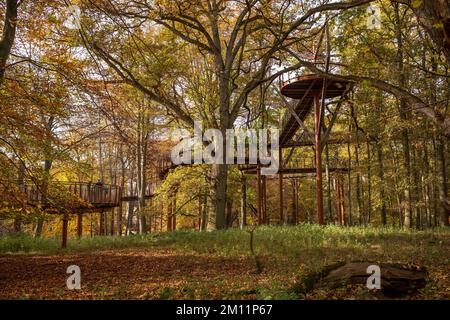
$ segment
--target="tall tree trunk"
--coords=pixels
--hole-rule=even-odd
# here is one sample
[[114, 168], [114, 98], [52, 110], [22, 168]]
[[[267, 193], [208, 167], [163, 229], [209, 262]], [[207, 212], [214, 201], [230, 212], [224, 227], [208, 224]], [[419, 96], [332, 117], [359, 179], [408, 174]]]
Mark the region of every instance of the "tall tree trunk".
[[[21, 192], [24, 192], [25, 188], [25, 167], [23, 161], [19, 160], [18, 163], [18, 187]], [[16, 216], [14, 220], [14, 232], [17, 233], [21, 232], [21, 226], [22, 222], [20, 216]]]
[[4, 79], [6, 67], [7, 62], [9, 57], [14, 43], [16, 32], [17, 23], [18, 5], [19, 0], [6, 0], [6, 10], [4, 20], [2, 39], [0, 41], [0, 84], [2, 84]]
[[146, 217], [145, 213], [146, 203], [145, 199], [147, 186], [146, 175], [147, 155], [148, 151], [149, 135], [149, 117], [144, 110], [140, 110], [138, 120], [137, 137], [138, 135], [137, 152], [137, 161], [138, 199], [138, 213], [139, 233], [142, 234], [147, 232], [147, 228]]
[[140, 181], [139, 198], [138, 205], [139, 217], [140, 221], [139, 222], [139, 233], [142, 234], [147, 232], [147, 227], [145, 211], [146, 205], [145, 199], [146, 193], [146, 187], [147, 189], [145, 166], [147, 156], [146, 155], [146, 149], [144, 155], [143, 153], [142, 161], [143, 163], [140, 175], [140, 177], [141, 183]]
[[330, 169], [329, 149], [329, 145], [330, 144], [326, 143], [325, 148], [325, 172], [326, 176], [327, 192], [327, 217], [328, 223], [332, 222], [333, 221], [332, 202], [332, 198], [331, 189], [332, 187], [330, 173], [329, 167]]
[[363, 195], [362, 184], [362, 179], [359, 166], [360, 165], [359, 160], [359, 145], [358, 142], [355, 146], [355, 159], [356, 165], [358, 169], [356, 180], [356, 190], [357, 206], [359, 223], [360, 225], [363, 223], [363, 219], [364, 211], [362, 195]]
[[233, 220], [232, 207], [233, 202], [232, 199], [228, 198], [227, 201], [226, 206], [226, 227], [228, 228], [232, 227]]
[[426, 223], [427, 227], [431, 227], [432, 225], [432, 220], [430, 204], [431, 204], [430, 187], [429, 178], [430, 180], [430, 168], [428, 152], [427, 140], [424, 141], [423, 156], [423, 173], [422, 178], [423, 196], [425, 207]]
[[[120, 188], [121, 192], [119, 196], [122, 197], [123, 195], [125, 184], [125, 162], [123, 158], [123, 145], [120, 145], [119, 154], [119, 156], [121, 164], [121, 173]], [[117, 234], [118, 236], [122, 236], [123, 223], [122, 218], [123, 220], [123, 201], [120, 199], [117, 215]]]
[[225, 216], [226, 202], [227, 178], [227, 164], [213, 164], [211, 170], [210, 185], [210, 198], [213, 205], [210, 208], [208, 219], [207, 228], [208, 231], [212, 231], [225, 228], [226, 226]]
[[[142, 205], [141, 198], [141, 193], [143, 189], [142, 171], [144, 170], [142, 164], [142, 142], [143, 129], [142, 112], [143, 111], [139, 110], [137, 124], [137, 129], [136, 134], [137, 134], [136, 157], [136, 166], [137, 174], [136, 178], [137, 184], [137, 216], [138, 232], [141, 233], [142, 231], [142, 227], [140, 221], [141, 217], [144, 206]], [[145, 206], [145, 200], [144, 203]]]
[[[403, 158], [404, 176], [404, 195], [405, 201], [404, 206], [405, 210], [404, 219], [404, 226], [412, 229], [412, 209], [411, 186], [411, 166], [410, 153], [409, 130], [405, 127], [402, 131]], [[400, 12], [398, 3], [394, 3], [394, 8], [396, 24], [397, 49], [398, 81], [400, 87], [405, 89], [406, 81], [403, 58], [403, 38], [401, 24]], [[408, 107], [404, 99], [400, 99], [400, 105], [399, 107], [400, 117], [404, 124], [407, 125], [408, 115]]]
[[98, 234], [100, 235], [104, 235], [104, 213], [102, 210], [99, 215], [99, 230]]
[[368, 200], [367, 215], [366, 224], [369, 224], [371, 220], [372, 204], [372, 174], [371, 153], [371, 148], [370, 143], [368, 138], [367, 143], [367, 160], [368, 180]]
[[[129, 201], [128, 202], [128, 208], [126, 218], [125, 235], [129, 235], [131, 233], [133, 218], [135, 205], [135, 201], [131, 200]], [[132, 164], [130, 169], [128, 193], [129, 196], [134, 196], [135, 191], [134, 190], [134, 185], [133, 181], [134, 173], [134, 164]]]
[[438, 173], [437, 177], [437, 181], [439, 196], [439, 226], [449, 226], [449, 216], [448, 216], [450, 208], [449, 207], [448, 195], [447, 180], [446, 172], [445, 151], [445, 147], [444, 138], [442, 135], [438, 135], [436, 143], [436, 157]]
[[207, 224], [208, 208], [208, 196], [206, 191], [204, 191], [201, 197], [202, 197], [202, 208], [201, 219], [200, 230], [205, 232]]
[[413, 165], [414, 171], [413, 169], [414, 189], [414, 196], [415, 202], [414, 200], [415, 205], [414, 207], [416, 222], [415, 221], [415, 226], [418, 230], [422, 229], [422, 219], [421, 215], [422, 215], [420, 206], [419, 205], [419, 199], [421, 198], [420, 187], [420, 173], [419, 168], [417, 162], [418, 162], [417, 151], [417, 147], [413, 147]]
[[[403, 203], [402, 194], [396, 191], [397, 211], [398, 213], [399, 227], [403, 227], [403, 210], [402, 205]], [[393, 168], [397, 168], [399, 167], [397, 157], [394, 146], [392, 145], [393, 144], [395, 144], [395, 142], [391, 142], [393, 143], [389, 144], [391, 157], [392, 161], [392, 166]], [[399, 182], [396, 174], [393, 175], [394, 179], [395, 191], [399, 190]]]
[[[437, 179], [438, 175], [438, 162], [436, 158], [437, 152], [437, 142], [436, 144], [437, 136], [435, 132], [434, 132], [431, 140], [433, 153], [434, 154], [433, 159], [434, 159], [432, 169], [432, 185], [431, 189], [432, 199], [432, 217], [430, 217], [430, 226], [438, 226], [438, 220], [437, 218], [438, 214], [438, 206], [439, 208], [438, 199], [439, 197], [437, 191], [438, 187], [436, 186], [438, 183]], [[437, 80], [434, 76], [431, 79], [430, 104], [438, 108], [437, 98], [438, 92], [437, 84]], [[434, 54], [436, 54], [433, 50], [433, 54], [431, 56], [431, 68], [433, 72], [438, 72], [438, 64]]]
[[162, 232], [163, 230], [164, 214], [164, 201], [162, 200], [160, 200], [160, 226], [159, 231]]
[[385, 198], [385, 189], [384, 184], [385, 186], [384, 175], [383, 154], [383, 150], [381, 141], [378, 141], [377, 146], [378, 166], [379, 186], [379, 192], [381, 203], [380, 218], [381, 216], [381, 223], [384, 227], [386, 225], [387, 221], [386, 203]]
[[172, 220], [173, 206], [172, 195], [169, 195], [167, 209], [166, 229], [167, 233], [168, 232], [172, 231], [172, 225], [173, 227]]
[[356, 189], [357, 207], [358, 213], [359, 225], [363, 225], [364, 209], [364, 204], [363, 197], [364, 193], [361, 173], [359, 157], [360, 142], [359, 141], [359, 128], [357, 115], [354, 108], [352, 104], [350, 106], [351, 116], [353, 120], [355, 128], [356, 142], [354, 149], [355, 149], [355, 163], [357, 168], [356, 185]]
[[[41, 191], [42, 195], [41, 202], [42, 207], [45, 208], [49, 205], [48, 192], [48, 186], [50, 178], [50, 173], [52, 166], [53, 162], [52, 149], [50, 138], [48, 140], [45, 146], [44, 155], [45, 156], [44, 165], [43, 179], [41, 187]], [[34, 237], [40, 237], [43, 229], [44, 218], [40, 216], [37, 221], [34, 233]], [[50, 116], [45, 125], [46, 134], [50, 137], [52, 133], [55, 118], [54, 116]]]
[[173, 195], [172, 202], [172, 231], [176, 231], [177, 227], [177, 221], [176, 223], [177, 213], [177, 206], [176, 201], [177, 195], [177, 191], [176, 189]]
[[450, 66], [450, 3], [445, 0], [425, 0], [423, 1], [408, 1], [409, 6], [416, 15], [419, 21], [428, 33], [430, 37], [433, 41], [438, 51], [442, 51], [447, 60], [447, 62]]
[[[348, 225], [351, 226], [353, 225], [352, 206], [352, 187], [351, 170], [352, 166], [351, 163], [352, 159], [351, 154], [351, 145], [349, 141], [347, 144], [348, 164]], [[349, 132], [352, 132], [351, 127], [351, 119], [349, 116]]]
[[133, 218], [135, 211], [135, 207], [136, 205], [134, 200], [130, 200], [128, 203], [127, 217], [126, 220], [126, 233], [124, 234], [128, 235], [132, 234], [133, 228]]
[[[109, 179], [110, 183], [113, 187], [117, 185], [117, 178], [116, 171], [113, 170], [113, 163], [112, 159], [113, 151], [111, 148], [109, 151]], [[109, 234], [114, 237], [115, 231], [115, 208], [111, 208], [111, 217], [109, 230]], [[117, 157], [116, 155], [116, 160], [114, 164], [118, 163], [117, 162]], [[112, 187], [110, 192], [112, 192]]]

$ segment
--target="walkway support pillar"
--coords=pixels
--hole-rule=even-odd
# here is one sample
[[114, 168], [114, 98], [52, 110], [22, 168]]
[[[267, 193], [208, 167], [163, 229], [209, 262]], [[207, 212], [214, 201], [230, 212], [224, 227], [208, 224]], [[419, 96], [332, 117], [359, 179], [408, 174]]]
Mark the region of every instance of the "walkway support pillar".
[[257, 211], [258, 225], [261, 225], [262, 219], [262, 202], [261, 174], [261, 167], [259, 163], [257, 166], [256, 184], [257, 194]]
[[317, 209], [317, 220], [319, 225], [324, 225], [323, 201], [322, 176], [322, 155], [321, 157], [322, 150], [320, 140], [320, 113], [319, 92], [314, 97], [314, 133], [316, 169], [316, 187]]
[[266, 182], [266, 176], [262, 176], [262, 198], [263, 200], [262, 205], [263, 219], [263, 224], [267, 224], [268, 223], [267, 214], [267, 201]]
[[280, 225], [283, 225], [284, 223], [283, 202], [284, 204], [283, 197], [283, 175], [281, 172], [283, 166], [282, 165], [283, 161], [282, 156], [282, 149], [280, 145], [279, 152], [279, 190], [280, 200], [279, 207], [280, 221]]

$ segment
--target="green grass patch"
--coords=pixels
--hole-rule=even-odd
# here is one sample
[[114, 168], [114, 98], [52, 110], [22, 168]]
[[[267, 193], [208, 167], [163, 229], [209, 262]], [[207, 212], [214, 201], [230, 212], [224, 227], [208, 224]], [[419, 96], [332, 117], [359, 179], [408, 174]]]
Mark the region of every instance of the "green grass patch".
[[[427, 253], [439, 255], [440, 247], [444, 248], [444, 242], [449, 240], [450, 232], [449, 228], [443, 228], [424, 231], [406, 230], [393, 228], [353, 227], [322, 226], [306, 224], [291, 227], [261, 226], [255, 230], [255, 251], [261, 255], [271, 255], [296, 259], [300, 258], [309, 250], [325, 250], [332, 249], [337, 251], [360, 250], [367, 248], [379, 248], [380, 250], [410, 248], [418, 250], [424, 245], [432, 244], [433, 249]], [[134, 248], [158, 248], [224, 256], [240, 256], [249, 252], [249, 234], [246, 230], [234, 229], [212, 232], [180, 231], [174, 232], [152, 233], [141, 235], [133, 235], [124, 237], [108, 236], [85, 237], [81, 239], [69, 238], [67, 249], [60, 249], [60, 238], [36, 238], [23, 234], [0, 237], [0, 254], [46, 254], [83, 251], [108, 250]]]

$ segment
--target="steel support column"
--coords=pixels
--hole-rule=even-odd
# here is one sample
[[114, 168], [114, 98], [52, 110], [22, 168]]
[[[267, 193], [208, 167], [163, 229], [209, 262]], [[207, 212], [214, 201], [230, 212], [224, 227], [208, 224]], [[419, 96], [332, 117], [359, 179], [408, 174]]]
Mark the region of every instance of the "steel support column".
[[266, 182], [266, 176], [262, 176], [262, 200], [263, 200], [262, 204], [262, 208], [263, 218], [262, 217], [263, 224], [267, 224], [268, 223], [267, 218], [267, 201]]
[[280, 221], [280, 225], [283, 225], [284, 223], [283, 202], [283, 175], [281, 172], [283, 160], [282, 157], [282, 149], [280, 146], [279, 151], [279, 176], [279, 191], [280, 201], [279, 205]]
[[258, 225], [261, 225], [262, 219], [262, 202], [261, 174], [261, 167], [259, 163], [257, 166], [256, 184], [257, 194], [257, 209]]
[[315, 149], [316, 171], [316, 187], [317, 209], [317, 220], [319, 225], [324, 225], [323, 199], [322, 178], [322, 158], [321, 153], [322, 155], [321, 149], [322, 151], [320, 140], [320, 125], [319, 121], [320, 117], [320, 111], [319, 94], [314, 95], [314, 125]]

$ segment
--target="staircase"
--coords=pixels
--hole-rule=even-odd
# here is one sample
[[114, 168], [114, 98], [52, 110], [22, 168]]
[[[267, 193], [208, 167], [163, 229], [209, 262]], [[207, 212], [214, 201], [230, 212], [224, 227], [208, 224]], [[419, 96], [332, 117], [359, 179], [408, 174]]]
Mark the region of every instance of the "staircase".
[[[323, 78], [314, 74], [297, 77], [282, 83], [281, 86], [281, 93], [285, 96], [298, 101], [294, 109], [299, 118], [302, 122], [305, 121], [313, 108], [314, 98], [316, 96], [320, 97], [322, 94], [324, 82]], [[292, 115], [290, 111], [286, 110], [281, 122], [280, 145], [281, 147], [285, 147], [292, 143], [291, 139], [298, 130], [300, 126], [296, 118]], [[333, 81], [335, 80], [326, 82], [325, 98], [328, 99], [340, 96], [346, 91], [350, 83], [345, 81]]]

